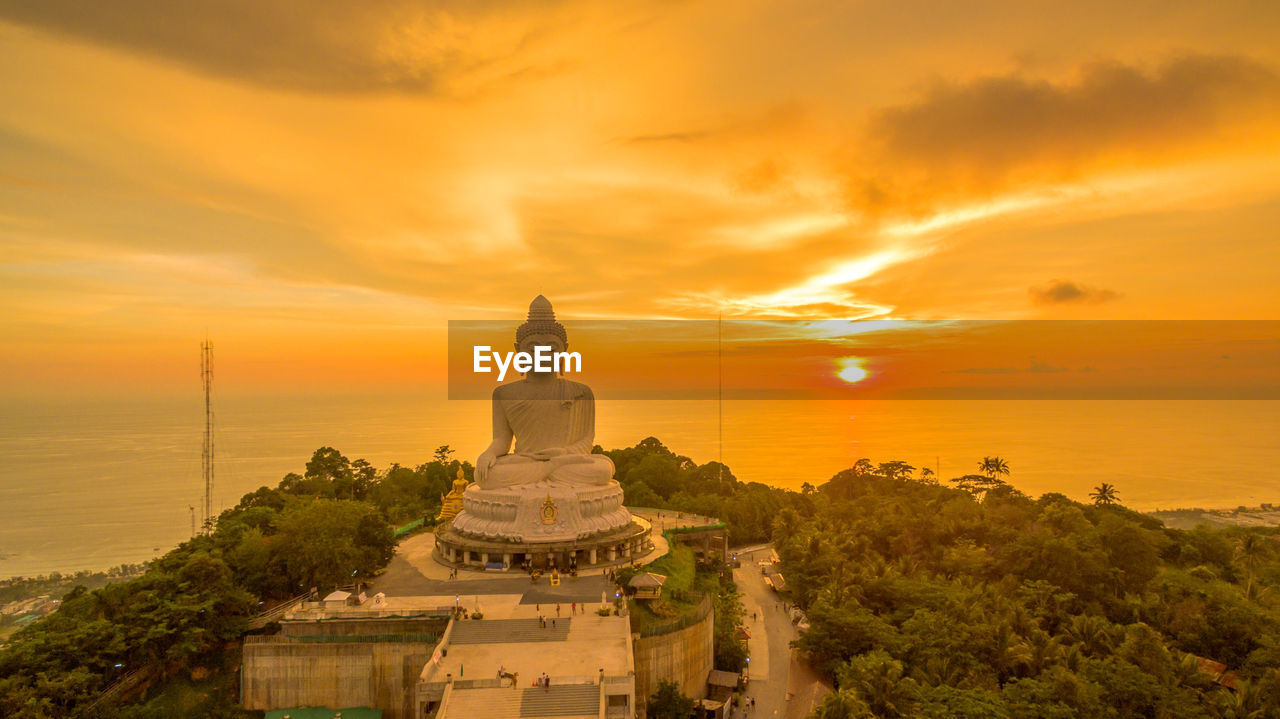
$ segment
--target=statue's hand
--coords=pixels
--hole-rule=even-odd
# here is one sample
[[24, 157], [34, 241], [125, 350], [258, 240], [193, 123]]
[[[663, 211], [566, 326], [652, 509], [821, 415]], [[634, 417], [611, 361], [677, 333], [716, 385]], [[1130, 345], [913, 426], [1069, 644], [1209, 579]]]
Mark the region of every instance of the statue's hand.
[[540, 460], [544, 461], [549, 460], [554, 457], [565, 455], [567, 451], [563, 448], [548, 448], [531, 453], [531, 457], [536, 460]]
[[477, 460], [475, 470], [475, 476], [477, 484], [481, 484], [487, 479], [488, 471], [496, 462], [497, 456], [494, 452], [487, 450], [481, 454]]

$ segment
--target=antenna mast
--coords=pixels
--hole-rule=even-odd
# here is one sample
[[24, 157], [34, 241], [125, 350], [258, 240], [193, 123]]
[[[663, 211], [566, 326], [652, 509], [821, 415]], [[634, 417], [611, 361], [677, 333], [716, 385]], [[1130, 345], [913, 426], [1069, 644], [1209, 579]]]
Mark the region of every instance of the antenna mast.
[[201, 344], [202, 356], [201, 374], [205, 399], [205, 426], [202, 451], [202, 467], [205, 487], [203, 513], [204, 526], [207, 532], [212, 522], [213, 512], [214, 450], [213, 421], [213, 413], [211, 400], [212, 378], [212, 344], [207, 339]]

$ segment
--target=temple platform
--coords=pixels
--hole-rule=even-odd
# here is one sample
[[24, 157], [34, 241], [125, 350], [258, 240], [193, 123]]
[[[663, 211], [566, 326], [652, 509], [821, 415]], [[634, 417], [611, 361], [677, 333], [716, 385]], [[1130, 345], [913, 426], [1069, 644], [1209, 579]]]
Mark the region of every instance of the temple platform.
[[601, 568], [639, 561], [654, 550], [651, 522], [641, 517], [633, 516], [630, 523], [620, 528], [586, 538], [555, 541], [520, 542], [482, 538], [457, 531], [451, 524], [439, 527], [434, 534], [433, 559], [446, 567], [496, 571], [523, 571], [526, 567], [547, 571], [554, 567], [563, 572], [575, 567], [580, 571], [593, 568]]

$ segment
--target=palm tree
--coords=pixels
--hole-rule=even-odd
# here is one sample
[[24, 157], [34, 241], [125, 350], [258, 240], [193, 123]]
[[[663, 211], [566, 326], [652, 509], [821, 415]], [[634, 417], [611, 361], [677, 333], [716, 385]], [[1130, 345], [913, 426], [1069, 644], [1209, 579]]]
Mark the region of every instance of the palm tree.
[[918, 692], [918, 684], [905, 674], [903, 665], [882, 650], [874, 650], [850, 661], [841, 674], [842, 688], [847, 687], [871, 709], [874, 716], [891, 718], [911, 715], [916, 703], [915, 699]]
[[1257, 571], [1262, 564], [1267, 552], [1267, 548], [1261, 536], [1253, 533], [1245, 534], [1236, 544], [1236, 560], [1245, 569], [1246, 578], [1245, 597], [1254, 599], [1254, 584]]
[[1216, 716], [1225, 719], [1261, 719], [1266, 716], [1265, 698], [1258, 685], [1247, 680], [1239, 680], [1233, 691], [1220, 690], [1212, 694], [1212, 707]]
[[1119, 504], [1119, 498], [1115, 486], [1103, 481], [1089, 496], [1097, 506]]
[[1078, 615], [1071, 618], [1071, 623], [1067, 626], [1065, 634], [1081, 647], [1085, 653], [1098, 657], [1104, 656], [1114, 650], [1116, 643], [1112, 625], [1104, 618], [1094, 615]]
[[980, 471], [989, 477], [995, 478], [997, 474], [1010, 475], [1010, 470], [1008, 462], [998, 456], [989, 456], [984, 458], [979, 464]]

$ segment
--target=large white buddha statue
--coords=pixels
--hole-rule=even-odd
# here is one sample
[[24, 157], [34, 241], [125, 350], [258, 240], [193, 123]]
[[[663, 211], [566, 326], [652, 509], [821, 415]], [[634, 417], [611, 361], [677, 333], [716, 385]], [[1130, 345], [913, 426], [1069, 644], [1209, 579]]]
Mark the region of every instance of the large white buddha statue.
[[[586, 485], [605, 485], [613, 478], [614, 467], [609, 457], [591, 453], [594, 443], [594, 396], [588, 386], [559, 377], [551, 372], [530, 371], [523, 380], [498, 386], [493, 393], [493, 441], [477, 460], [475, 477], [482, 490], [531, 484], [544, 480]], [[517, 329], [515, 349], [532, 355], [537, 346], [549, 347], [552, 352], [567, 352], [568, 344], [566, 330], [556, 319], [550, 302], [540, 294], [530, 305], [527, 321]]]
[[[506, 541], [539, 542], [580, 539], [627, 526], [632, 518], [622, 504], [622, 490], [613, 478], [614, 466], [607, 456], [591, 453], [594, 443], [594, 397], [589, 387], [548, 372], [529, 371], [523, 379], [498, 386], [492, 396], [493, 440], [476, 462], [475, 483], [463, 494], [463, 509], [453, 521], [453, 528], [465, 534]], [[568, 351], [567, 331], [556, 319], [551, 303], [540, 294], [530, 305], [527, 321], [517, 328], [515, 349], [532, 354], [537, 346], [547, 346], [554, 352]]]

